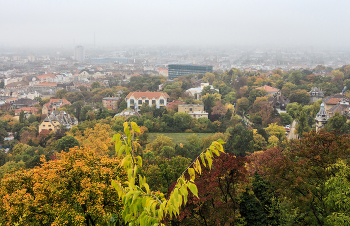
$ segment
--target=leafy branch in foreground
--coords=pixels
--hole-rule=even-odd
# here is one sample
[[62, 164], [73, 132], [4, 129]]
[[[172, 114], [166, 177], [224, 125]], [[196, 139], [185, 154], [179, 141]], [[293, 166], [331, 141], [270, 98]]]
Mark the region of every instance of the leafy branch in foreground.
[[[150, 190], [145, 178], [137, 174], [138, 169], [142, 167], [142, 160], [141, 156], [135, 156], [135, 149], [137, 146], [137, 140], [134, 139], [136, 133], [140, 133], [140, 129], [135, 122], [131, 122], [131, 129], [129, 123], [125, 122], [123, 126], [125, 135], [115, 134], [111, 142], [115, 142], [115, 148], [117, 156], [124, 156], [121, 164], [127, 173], [128, 177], [126, 182], [121, 183], [119, 178], [111, 183], [117, 191], [119, 196], [122, 200], [124, 206], [122, 216], [125, 222], [131, 225], [164, 225], [160, 222], [167, 216], [171, 219], [179, 214], [181, 206], [187, 204], [188, 189], [192, 192], [194, 196], [198, 197], [198, 192], [197, 187], [194, 182], [196, 173], [200, 175], [202, 171], [200, 161], [206, 167], [207, 165], [211, 169], [214, 154], [219, 156], [220, 152], [224, 153], [222, 140], [214, 141], [210, 147], [199, 155], [188, 167], [178, 179], [176, 185], [167, 199], [162, 192]], [[190, 180], [187, 180], [184, 176], [187, 170], [190, 176]]]

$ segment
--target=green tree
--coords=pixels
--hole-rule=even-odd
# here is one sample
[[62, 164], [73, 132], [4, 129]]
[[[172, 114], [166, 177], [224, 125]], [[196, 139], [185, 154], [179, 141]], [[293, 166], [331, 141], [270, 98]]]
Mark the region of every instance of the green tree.
[[242, 157], [246, 156], [247, 153], [252, 152], [253, 152], [254, 148], [254, 142], [253, 131], [251, 130], [246, 129], [242, 124], [237, 124], [234, 128], [230, 128], [229, 131], [229, 136], [228, 141], [225, 145], [225, 149], [229, 152], [233, 153], [237, 156], [241, 156]]
[[58, 99], [64, 99], [66, 94], [69, 92], [65, 89], [59, 89], [56, 93], [55, 98]]
[[25, 121], [25, 117], [23, 109], [20, 113], [19, 120], [20, 123], [24, 123]]
[[308, 133], [310, 130], [310, 128], [307, 121], [307, 116], [305, 112], [306, 111], [301, 111], [298, 121], [298, 124], [296, 126], [296, 131], [299, 136], [300, 137], [304, 137], [304, 133]]
[[221, 100], [221, 95], [217, 93], [213, 94], [207, 94], [202, 96], [202, 99], [204, 106], [205, 111], [207, 111], [209, 115], [210, 116], [214, 106], [215, 106], [215, 103], [213, 103], [217, 100]]
[[85, 121], [87, 117], [87, 113], [90, 112], [94, 111], [93, 110], [92, 106], [88, 105], [85, 106], [84, 105], [81, 109], [79, 116], [79, 121]]
[[66, 136], [58, 140], [56, 147], [57, 151], [62, 151], [69, 152], [69, 149], [75, 147], [75, 146], [79, 146], [79, 143], [77, 139], [72, 136]]
[[123, 110], [127, 109], [127, 103], [124, 98], [119, 104], [118, 108], [118, 112], [122, 112]]
[[92, 83], [91, 86], [91, 91], [92, 91], [97, 88], [100, 88], [101, 86], [101, 84], [97, 81], [96, 81]]
[[324, 128], [328, 132], [339, 130], [339, 131], [342, 130], [342, 132], [345, 125], [346, 127], [347, 117], [345, 115], [341, 115], [337, 112], [336, 111], [335, 115], [327, 120], [327, 123]]
[[248, 98], [244, 97], [243, 97], [237, 100], [237, 109], [243, 113], [247, 112], [249, 107], [249, 102]]
[[293, 103], [289, 103], [286, 108], [287, 113], [293, 118], [296, 119], [298, 116], [298, 110], [299, 104], [295, 102]]
[[230, 92], [224, 96], [224, 101], [227, 103], [234, 104], [236, 101], [236, 93], [232, 91], [233, 92]]
[[215, 89], [211, 88], [210, 84], [209, 86], [205, 86], [202, 90], [202, 96], [203, 96], [207, 94], [211, 94], [218, 93]]
[[253, 104], [257, 97], [263, 97], [267, 95], [267, 91], [264, 89], [252, 89], [249, 94], [248, 100], [249, 100], [251, 106]]
[[280, 113], [280, 116], [282, 124], [285, 125], [291, 124], [293, 122], [293, 118], [289, 115], [291, 114], [285, 113]]
[[289, 98], [291, 102], [296, 102], [303, 105], [307, 105], [310, 101], [310, 94], [305, 90], [297, 89], [299, 90], [292, 91], [289, 96]]
[[350, 207], [348, 204], [350, 201], [350, 180], [349, 182], [350, 174], [350, 168], [347, 163], [347, 162], [343, 160], [339, 160], [339, 161], [331, 166], [331, 170], [332, 169], [337, 171], [334, 176], [333, 176], [325, 183], [325, 187], [328, 192], [326, 199], [326, 204], [329, 209], [333, 211], [328, 215], [326, 219], [329, 225], [350, 225]]

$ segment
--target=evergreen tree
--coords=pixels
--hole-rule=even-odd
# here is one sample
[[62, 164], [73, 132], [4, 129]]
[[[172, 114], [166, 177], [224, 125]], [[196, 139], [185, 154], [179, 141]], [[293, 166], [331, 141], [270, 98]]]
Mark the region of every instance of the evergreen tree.
[[267, 225], [266, 220], [266, 215], [264, 214], [264, 210], [260, 202], [255, 196], [255, 195], [248, 191], [244, 192], [241, 198], [240, 209], [240, 214], [244, 217], [247, 224], [247, 225], [252, 226], [263, 226]]
[[230, 136], [227, 143], [225, 148], [229, 153], [233, 153], [237, 156], [241, 156], [242, 157], [246, 156], [247, 151], [248, 152], [253, 152], [254, 148], [253, 144], [254, 144], [253, 138], [253, 134], [252, 130], [249, 130], [245, 128], [242, 124], [238, 124], [236, 127], [232, 128], [229, 129]]
[[19, 120], [20, 123], [24, 123], [25, 121], [25, 117], [23, 109], [20, 113]]
[[306, 133], [310, 131], [310, 127], [309, 127], [307, 119], [307, 115], [306, 115], [305, 111], [302, 110], [299, 117], [298, 121], [298, 125], [296, 127], [297, 135], [298, 133], [299, 137], [304, 137], [303, 133], [306, 132]]

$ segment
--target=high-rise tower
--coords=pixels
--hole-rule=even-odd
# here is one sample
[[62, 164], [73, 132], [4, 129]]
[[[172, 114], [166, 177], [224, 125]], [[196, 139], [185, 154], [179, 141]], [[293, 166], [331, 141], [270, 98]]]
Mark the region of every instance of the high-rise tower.
[[75, 49], [74, 59], [79, 62], [83, 62], [85, 58], [85, 51], [83, 46], [76, 46]]

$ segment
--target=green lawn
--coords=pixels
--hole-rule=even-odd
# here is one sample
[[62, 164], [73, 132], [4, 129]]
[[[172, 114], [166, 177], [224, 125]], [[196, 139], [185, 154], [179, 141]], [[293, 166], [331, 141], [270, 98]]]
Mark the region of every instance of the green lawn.
[[[157, 135], [162, 135], [167, 136], [173, 139], [173, 143], [176, 144], [178, 144], [183, 143], [183, 144], [187, 143], [187, 139], [186, 141], [187, 136], [189, 136], [194, 133], [150, 133], [149, 134], [149, 141], [150, 143], [154, 141], [156, 139]], [[195, 133], [200, 139], [201, 139], [210, 135], [214, 135], [214, 133]]]

